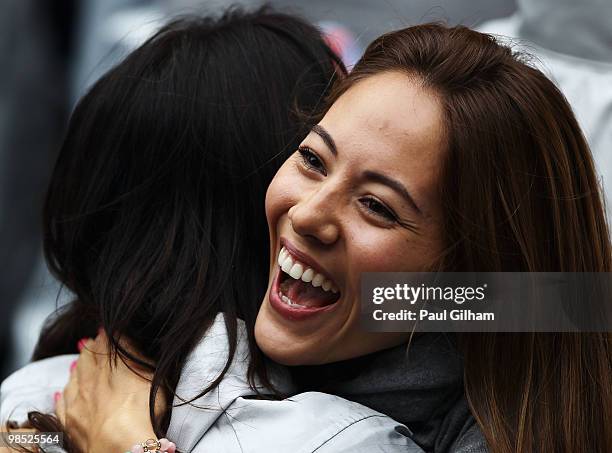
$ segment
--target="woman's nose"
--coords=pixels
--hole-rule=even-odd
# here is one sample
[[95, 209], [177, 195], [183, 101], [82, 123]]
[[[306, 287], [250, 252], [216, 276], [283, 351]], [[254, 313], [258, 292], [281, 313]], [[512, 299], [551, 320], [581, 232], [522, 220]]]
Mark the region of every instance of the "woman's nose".
[[292, 227], [295, 232], [301, 236], [315, 241], [325, 245], [330, 245], [334, 243], [338, 240], [340, 234], [340, 230], [333, 204], [333, 199], [326, 197], [321, 197], [315, 194], [307, 199], [302, 200], [289, 209], [288, 216]]

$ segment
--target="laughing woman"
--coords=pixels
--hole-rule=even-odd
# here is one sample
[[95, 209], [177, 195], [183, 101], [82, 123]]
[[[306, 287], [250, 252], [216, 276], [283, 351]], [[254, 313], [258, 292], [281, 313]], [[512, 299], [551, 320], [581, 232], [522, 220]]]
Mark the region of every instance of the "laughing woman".
[[[518, 271], [611, 272], [612, 252], [600, 192], [588, 146], [565, 99], [549, 80], [491, 37], [460, 27], [421, 25], [390, 33], [372, 43], [351, 74], [334, 88], [326, 113], [277, 173], [267, 191], [265, 208], [270, 236], [270, 272], [267, 292], [260, 307], [254, 331], [257, 346], [267, 357], [307, 375], [312, 387], [366, 403], [382, 411], [379, 400], [356, 397], [360, 390], [375, 389], [386, 378], [392, 399], [382, 412], [403, 415], [417, 412], [433, 389], [428, 382], [440, 375], [440, 363], [429, 359], [421, 370], [407, 367], [403, 376], [375, 374], [392, 352], [408, 341], [408, 334], [379, 334], [364, 332], [359, 327], [359, 277], [367, 271]], [[612, 452], [612, 350], [610, 334], [550, 334], [466, 334], [447, 344], [447, 360], [461, 352], [465, 394], [490, 452]], [[125, 371], [123, 364], [113, 368], [90, 351], [107, 353], [103, 335], [86, 344], [58, 409], [69, 430], [94, 452], [99, 445], [123, 448], [114, 433], [153, 431], [150, 424], [126, 420], [125, 414], [148, 413], [142, 397], [126, 402], [117, 386], [128, 385], [132, 394], [149, 396], [150, 384]], [[463, 417], [462, 443], [445, 443], [445, 438], [454, 437], [453, 421], [458, 415], [443, 404], [419, 418], [403, 417], [409, 429], [397, 429], [428, 451], [484, 451], [479, 431]], [[233, 425], [235, 437], [244, 439], [245, 425], [258, 425], [260, 436], [283, 436], [286, 402], [242, 399], [223, 422]], [[429, 334], [411, 339], [408, 359], [431, 357], [418, 348], [433, 349]], [[290, 451], [296, 444], [265, 450], [243, 442], [236, 451]], [[386, 443], [358, 442], [363, 451], [384, 450]], [[219, 440], [221, 429], [200, 428], [200, 435]], [[254, 408], [268, 405], [275, 415], [264, 420]], [[324, 406], [319, 404], [302, 424], [314, 423]], [[170, 439], [178, 443], [191, 432], [169, 432]], [[336, 371], [353, 367], [357, 373], [337, 379]], [[426, 435], [436, 420], [442, 420], [433, 439]], [[294, 395], [293, 401], [305, 402], [313, 393]], [[219, 394], [225, 398], [233, 387], [220, 387]], [[329, 451], [323, 446], [303, 451]], [[359, 431], [349, 431], [349, 437], [359, 437]]]
[[[267, 193], [266, 206], [273, 255], [281, 253], [282, 267], [272, 265], [268, 295], [260, 310], [255, 330], [258, 346], [275, 361], [292, 365], [336, 361], [391, 346], [399, 339], [362, 332], [358, 326], [359, 275], [369, 271], [585, 272], [612, 272], [612, 251], [601, 194], [589, 148], [566, 100], [547, 78], [489, 36], [461, 27], [423, 25], [384, 35], [371, 44], [350, 75], [335, 89], [328, 112], [276, 175]], [[458, 345], [464, 359], [465, 392], [491, 452], [612, 452], [612, 345], [610, 333], [470, 334], [458, 336]], [[340, 297], [324, 296], [312, 305], [303, 284], [291, 280], [305, 268], [320, 269]], [[295, 307], [303, 298], [310, 309]]]

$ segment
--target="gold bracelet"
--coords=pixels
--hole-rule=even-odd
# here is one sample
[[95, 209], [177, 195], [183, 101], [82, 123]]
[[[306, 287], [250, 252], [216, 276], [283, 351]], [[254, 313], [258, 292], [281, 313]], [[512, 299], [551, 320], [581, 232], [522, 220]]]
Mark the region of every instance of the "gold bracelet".
[[156, 439], [150, 438], [140, 444], [142, 447], [145, 453], [150, 452], [159, 452], [161, 449], [161, 445], [160, 441]]
[[172, 442], [165, 438], [158, 440], [154, 438], [149, 438], [143, 442], [133, 445], [131, 449], [124, 453], [176, 453], [176, 445]]

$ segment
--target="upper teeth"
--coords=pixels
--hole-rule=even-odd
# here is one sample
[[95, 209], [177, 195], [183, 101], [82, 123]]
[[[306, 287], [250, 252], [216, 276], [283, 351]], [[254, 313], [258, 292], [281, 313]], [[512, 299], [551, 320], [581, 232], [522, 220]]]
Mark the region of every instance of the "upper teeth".
[[306, 283], [310, 283], [315, 287], [322, 287], [323, 290], [337, 293], [338, 290], [331, 280], [326, 278], [321, 274], [294, 259], [283, 246], [280, 251], [278, 257], [278, 264], [284, 272], [291, 276], [294, 279], [300, 279]]

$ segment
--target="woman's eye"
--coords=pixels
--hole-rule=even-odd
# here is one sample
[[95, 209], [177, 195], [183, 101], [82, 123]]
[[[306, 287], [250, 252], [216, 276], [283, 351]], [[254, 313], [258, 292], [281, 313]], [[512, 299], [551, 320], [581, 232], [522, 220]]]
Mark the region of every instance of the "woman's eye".
[[359, 200], [365, 208], [372, 213], [390, 222], [397, 222], [397, 216], [388, 208], [383, 204], [377, 200], [372, 198], [363, 198]]
[[300, 147], [298, 150], [302, 158], [304, 165], [308, 168], [318, 172], [324, 175], [328, 174], [327, 173], [324, 165], [320, 158], [310, 149], [306, 147]]

